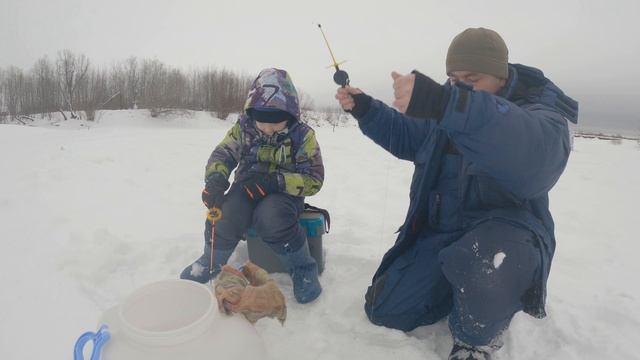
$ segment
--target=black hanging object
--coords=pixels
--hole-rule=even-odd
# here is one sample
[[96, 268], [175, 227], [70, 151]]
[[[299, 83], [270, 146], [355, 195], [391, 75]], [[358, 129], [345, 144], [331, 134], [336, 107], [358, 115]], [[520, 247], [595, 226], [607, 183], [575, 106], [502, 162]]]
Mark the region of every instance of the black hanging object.
[[333, 79], [335, 83], [344, 87], [348, 85], [349, 85], [349, 77], [347, 72], [343, 70], [337, 69], [333, 76]]

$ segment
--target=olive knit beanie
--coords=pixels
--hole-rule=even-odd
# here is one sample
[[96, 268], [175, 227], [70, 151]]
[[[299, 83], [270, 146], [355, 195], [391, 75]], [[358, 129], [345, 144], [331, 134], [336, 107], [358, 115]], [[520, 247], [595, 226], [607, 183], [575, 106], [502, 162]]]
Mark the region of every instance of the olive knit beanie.
[[504, 79], [508, 79], [508, 50], [504, 41], [497, 32], [484, 28], [468, 28], [453, 39], [448, 50], [446, 60], [446, 70], [448, 75], [455, 71], [468, 71], [489, 74]]

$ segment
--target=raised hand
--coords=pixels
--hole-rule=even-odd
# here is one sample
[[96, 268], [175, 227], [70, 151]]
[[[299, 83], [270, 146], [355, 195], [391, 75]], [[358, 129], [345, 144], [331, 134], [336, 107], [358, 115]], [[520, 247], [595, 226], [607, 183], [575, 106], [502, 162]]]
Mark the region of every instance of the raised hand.
[[413, 90], [415, 83], [415, 74], [411, 73], [412, 74], [403, 75], [394, 71], [390, 74], [393, 80], [394, 97], [393, 106], [397, 108], [401, 113], [406, 113], [408, 107], [410, 102]]

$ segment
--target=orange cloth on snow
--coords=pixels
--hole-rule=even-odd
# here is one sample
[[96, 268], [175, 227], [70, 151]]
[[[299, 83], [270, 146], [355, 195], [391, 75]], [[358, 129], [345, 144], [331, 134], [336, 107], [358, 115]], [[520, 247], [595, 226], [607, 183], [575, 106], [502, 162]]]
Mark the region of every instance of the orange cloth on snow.
[[215, 294], [220, 310], [228, 314], [233, 313], [242, 313], [252, 324], [261, 318], [266, 317], [277, 318], [282, 324], [286, 319], [286, 305], [283, 294], [265, 270], [247, 260], [241, 271], [229, 265], [224, 266], [215, 281]]

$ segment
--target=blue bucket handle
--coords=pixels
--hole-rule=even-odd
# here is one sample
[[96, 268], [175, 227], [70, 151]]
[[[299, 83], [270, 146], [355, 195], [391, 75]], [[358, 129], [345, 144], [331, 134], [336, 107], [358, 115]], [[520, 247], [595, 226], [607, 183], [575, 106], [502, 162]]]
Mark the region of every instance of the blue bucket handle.
[[84, 360], [83, 350], [86, 343], [91, 340], [93, 341], [93, 348], [90, 360], [100, 360], [101, 349], [106, 342], [110, 339], [111, 335], [106, 325], [102, 325], [96, 333], [92, 332], [87, 332], [81, 335], [76, 342], [74, 350], [74, 360]]

